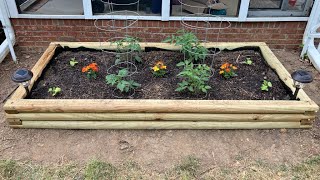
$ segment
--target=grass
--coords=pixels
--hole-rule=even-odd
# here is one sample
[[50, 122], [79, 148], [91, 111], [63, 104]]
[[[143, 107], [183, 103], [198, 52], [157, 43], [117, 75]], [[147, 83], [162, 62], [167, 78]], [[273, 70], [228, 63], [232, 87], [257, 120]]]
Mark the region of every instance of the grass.
[[76, 179], [95, 180], [106, 179], [111, 180], [115, 179], [119, 180], [142, 179], [169, 179], [167, 180], [176, 179], [184, 180], [199, 179], [207, 180], [216, 179], [291, 179], [295, 180], [306, 179], [320, 179], [320, 155], [310, 158], [296, 165], [278, 164], [269, 164], [262, 159], [258, 159], [254, 161], [246, 161], [241, 159], [240, 165], [206, 167], [207, 166], [202, 165], [200, 160], [193, 156], [188, 156], [179, 163], [163, 172], [150, 171], [139, 166], [136, 162], [130, 161], [124, 163], [116, 166], [109, 163], [97, 160], [92, 160], [84, 165], [69, 164], [61, 166], [45, 166], [39, 165], [29, 162], [19, 162], [12, 160], [0, 160], [0, 179], [8, 180], [25, 179], [37, 180], [46, 179]]

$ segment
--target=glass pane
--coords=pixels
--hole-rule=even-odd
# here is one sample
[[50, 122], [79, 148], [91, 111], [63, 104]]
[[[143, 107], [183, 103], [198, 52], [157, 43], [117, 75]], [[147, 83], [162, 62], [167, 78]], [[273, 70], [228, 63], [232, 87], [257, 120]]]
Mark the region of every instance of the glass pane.
[[282, 0], [250, 0], [250, 4], [249, 8], [260, 9], [280, 9], [281, 7]]
[[252, 16], [263, 17], [281, 17], [302, 16], [309, 16], [313, 2], [313, 0], [250, 0], [249, 12], [249, 16], [254, 17]]
[[240, 1], [241, 0], [171, 0], [171, 15], [174, 16], [190, 16], [193, 14], [206, 14], [216, 16], [223, 16], [234, 17], [238, 16]]
[[16, 2], [19, 13], [24, 14], [34, 14], [53, 15], [83, 15], [83, 1], [81, 0], [15, 0]]
[[136, 15], [143, 16], [161, 16], [162, 0], [92, 0], [92, 10], [94, 15], [101, 15], [105, 14], [114, 15], [119, 15], [138, 16]]

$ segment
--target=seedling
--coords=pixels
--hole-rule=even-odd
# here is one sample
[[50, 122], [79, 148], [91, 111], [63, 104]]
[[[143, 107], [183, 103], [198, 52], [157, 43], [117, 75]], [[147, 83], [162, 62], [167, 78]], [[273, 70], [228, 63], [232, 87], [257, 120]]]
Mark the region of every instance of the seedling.
[[128, 70], [126, 69], [123, 69], [119, 70], [118, 74], [111, 74], [106, 76], [106, 82], [112, 86], [116, 86], [116, 88], [122, 92], [129, 92], [131, 90], [141, 86], [140, 84], [132, 80], [125, 80], [125, 79], [128, 75]]
[[181, 92], [182, 91], [187, 90], [193, 93], [207, 93], [207, 91], [212, 88], [206, 83], [210, 80], [209, 79], [211, 73], [210, 67], [204, 64], [200, 64], [195, 66], [192, 62], [186, 61], [177, 64], [177, 66], [184, 66], [184, 69], [176, 76], [181, 77], [185, 79], [180, 83], [178, 83], [178, 87], [175, 91]]
[[252, 65], [253, 63], [252, 59], [250, 58], [246, 58], [246, 61], [245, 59], [244, 64], [248, 65]]
[[51, 87], [53, 88], [49, 88], [48, 92], [53, 96], [55, 96], [61, 92], [62, 91], [61, 88], [57, 87]]
[[77, 62], [75, 58], [71, 58], [71, 60], [69, 62], [70, 66], [74, 67], [77, 63], [78, 65], [78, 60]]
[[269, 91], [269, 87], [270, 89], [272, 87], [272, 83], [270, 81], [264, 80], [261, 86], [261, 90], [264, 91]]

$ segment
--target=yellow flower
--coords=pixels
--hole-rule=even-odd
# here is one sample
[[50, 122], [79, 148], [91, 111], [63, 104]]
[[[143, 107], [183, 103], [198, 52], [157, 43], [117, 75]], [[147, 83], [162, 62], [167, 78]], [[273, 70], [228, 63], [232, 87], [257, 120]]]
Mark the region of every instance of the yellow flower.
[[158, 66], [154, 66], [152, 69], [154, 70], [152, 71], [156, 71], [155, 72], [160, 70]]
[[224, 72], [225, 71], [220, 71], [219, 74], [223, 74]]
[[232, 66], [232, 69], [236, 70], [238, 68], [236, 66]]

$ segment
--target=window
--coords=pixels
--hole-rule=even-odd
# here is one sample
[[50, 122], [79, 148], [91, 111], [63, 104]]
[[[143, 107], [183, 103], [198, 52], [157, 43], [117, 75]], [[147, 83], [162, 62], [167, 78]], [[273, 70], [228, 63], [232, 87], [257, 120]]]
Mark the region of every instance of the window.
[[310, 11], [313, 3], [313, 0], [250, 0], [249, 11], [248, 16], [255, 17], [269, 17], [271, 16], [276, 17], [280, 17], [301, 16], [309, 16]]
[[240, 3], [240, 0], [171, 0], [171, 7], [170, 5], [171, 12], [171, 16], [194, 16], [192, 15], [193, 13], [195, 17], [198, 14], [209, 14], [213, 16], [223, 16], [234, 17], [238, 16], [239, 7]]
[[152, 20], [159, 20], [166, 21], [171, 20], [178, 21], [182, 20], [191, 21], [197, 21], [203, 17], [206, 17], [208, 21], [231, 21], [235, 22], [252, 21], [307, 21], [313, 4], [314, 0], [2, 0], [5, 1], [9, 10], [11, 18], [31, 18], [74, 19], [129, 19]]
[[83, 15], [83, 4], [82, 0], [15, 0], [19, 14], [31, 14], [50, 15]]
[[162, 2], [162, 0], [92, 0], [92, 11], [94, 15], [102, 15], [106, 14], [111, 15], [126, 15], [130, 16], [132, 15], [147, 16], [161, 16]]

